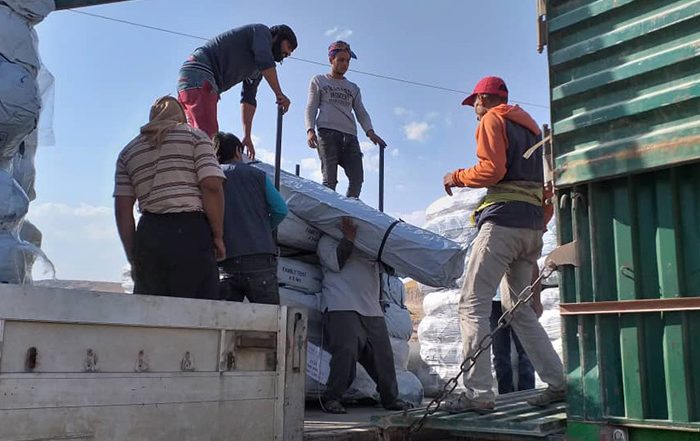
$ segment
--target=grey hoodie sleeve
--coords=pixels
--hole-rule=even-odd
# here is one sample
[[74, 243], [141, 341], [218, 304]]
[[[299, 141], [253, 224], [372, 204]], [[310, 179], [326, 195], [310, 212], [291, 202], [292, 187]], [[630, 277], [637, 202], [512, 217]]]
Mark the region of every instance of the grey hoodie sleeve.
[[308, 99], [305, 112], [305, 123], [306, 131], [310, 130], [315, 128], [315, 122], [320, 102], [320, 94], [319, 85], [315, 77], [313, 77], [310, 82], [309, 86]]
[[369, 115], [363, 104], [359, 87], [358, 86], [357, 95], [353, 102], [353, 108], [357, 119], [364, 131], [366, 133], [373, 129], [372, 123]]

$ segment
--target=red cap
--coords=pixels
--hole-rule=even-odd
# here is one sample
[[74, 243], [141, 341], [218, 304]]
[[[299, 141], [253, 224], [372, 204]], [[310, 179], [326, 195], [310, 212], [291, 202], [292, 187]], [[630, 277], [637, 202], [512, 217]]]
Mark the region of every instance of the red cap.
[[477, 94], [491, 94], [500, 96], [506, 98], [508, 97], [508, 90], [505, 83], [501, 78], [493, 76], [489, 76], [481, 79], [476, 85], [473, 90], [473, 93], [463, 100], [462, 105], [474, 106]]

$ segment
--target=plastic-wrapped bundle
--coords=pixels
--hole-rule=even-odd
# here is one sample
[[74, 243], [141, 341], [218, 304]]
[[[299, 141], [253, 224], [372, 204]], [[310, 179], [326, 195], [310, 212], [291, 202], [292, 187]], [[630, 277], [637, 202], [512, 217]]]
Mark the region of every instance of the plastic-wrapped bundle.
[[[286, 172], [281, 172], [281, 189], [291, 211], [313, 226], [337, 239], [342, 237], [339, 225], [342, 217], [351, 216], [359, 226], [354, 243], [357, 248], [368, 255], [377, 257], [395, 269], [397, 273], [410, 277], [424, 284], [434, 286], [449, 286], [463, 273], [464, 251], [458, 244], [439, 235], [403, 222], [399, 222], [387, 215], [366, 205], [358, 200], [346, 198], [318, 183], [301, 178]], [[274, 167], [263, 163], [253, 164], [270, 175], [274, 175]]]
[[454, 290], [446, 290], [434, 292], [425, 295], [423, 301], [423, 311], [426, 316], [441, 317], [453, 318], [458, 316], [458, 304], [461, 293], [461, 290], [456, 289]]
[[290, 212], [280, 224], [277, 230], [277, 239], [280, 244], [294, 249], [315, 252], [321, 235], [321, 232]]
[[385, 319], [390, 337], [401, 339], [408, 342], [413, 332], [413, 325], [410, 314], [404, 303], [405, 298], [404, 285], [400, 278], [383, 273], [381, 286], [382, 292], [381, 301], [383, 306]]
[[39, 115], [40, 107], [36, 78], [28, 71], [20, 65], [8, 62], [0, 56], [0, 99], [3, 103], [0, 107], [0, 159], [0, 167], [6, 171], [11, 172], [12, 163], [18, 151], [23, 140], [30, 132], [36, 128]]
[[[311, 294], [289, 289], [280, 288], [280, 301], [282, 305], [307, 308], [308, 313], [307, 336], [308, 344], [307, 359], [306, 399], [315, 399], [323, 395], [330, 370], [330, 354], [320, 347], [327, 345], [327, 337], [323, 333], [323, 316], [320, 310], [320, 297], [315, 294]], [[408, 342], [402, 339], [390, 338], [399, 388], [399, 397], [418, 405], [422, 402], [423, 390], [419, 380], [405, 369], [408, 363]], [[379, 400], [376, 385], [363, 367], [358, 363], [356, 367], [356, 377], [352, 384], [343, 396], [344, 400], [356, 400], [369, 398]]]
[[278, 260], [277, 272], [279, 284], [306, 292], [311, 293], [317, 293], [321, 291], [322, 273], [320, 267], [315, 265], [288, 258], [280, 257]]

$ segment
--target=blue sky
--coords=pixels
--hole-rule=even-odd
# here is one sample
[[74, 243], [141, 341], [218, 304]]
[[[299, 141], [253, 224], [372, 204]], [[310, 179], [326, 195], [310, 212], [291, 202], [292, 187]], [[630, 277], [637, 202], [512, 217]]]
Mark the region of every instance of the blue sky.
[[[44, 250], [56, 265], [59, 279], [119, 280], [125, 262], [113, 221], [112, 196], [114, 161], [121, 148], [137, 134], [155, 97], [175, 92], [178, 69], [187, 55], [203, 41], [64, 11], [53, 13], [37, 26], [42, 60], [55, 77], [54, 146], [41, 146], [37, 155], [37, 198], [31, 206], [29, 218], [44, 232]], [[326, 63], [326, 46], [338, 37], [348, 41], [359, 58], [350, 65], [354, 69], [467, 92], [484, 75], [501, 75], [509, 86], [512, 102], [518, 102], [542, 124], [549, 119], [546, 57], [536, 53], [535, 1], [518, 0], [409, 2], [404, 0], [335, 2], [318, 2], [203, 0], [196, 2], [180, 0], [139, 0], [83, 9], [88, 12], [208, 38], [233, 27], [249, 23], [288, 24], [294, 28], [300, 43], [293, 57]], [[475, 118], [471, 108], [460, 106], [463, 94], [427, 88], [350, 72], [347, 77], [359, 85], [377, 133], [387, 141], [385, 211], [420, 225], [425, 208], [442, 194], [441, 177], [448, 171], [473, 165]], [[320, 179], [320, 165], [315, 151], [308, 148], [302, 119], [310, 77], [328, 69], [291, 58], [278, 67], [282, 87], [293, 103], [284, 120], [283, 166], [292, 172], [298, 162], [305, 177]], [[271, 160], [274, 150], [276, 115], [274, 98], [266, 84], [261, 84], [253, 131], [259, 158]], [[224, 94], [219, 104], [220, 128], [240, 135], [239, 86]], [[365, 182], [361, 198], [372, 207], [377, 205], [378, 150], [365, 141]], [[338, 187], [343, 193], [348, 182], [342, 180]]]

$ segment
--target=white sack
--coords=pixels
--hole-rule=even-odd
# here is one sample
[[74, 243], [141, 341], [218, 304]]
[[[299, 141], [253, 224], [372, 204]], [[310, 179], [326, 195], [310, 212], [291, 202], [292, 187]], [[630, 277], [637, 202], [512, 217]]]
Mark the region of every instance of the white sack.
[[310, 293], [317, 293], [321, 291], [322, 273], [320, 267], [311, 264], [288, 258], [280, 257], [278, 260], [277, 272], [279, 284], [301, 290]]

